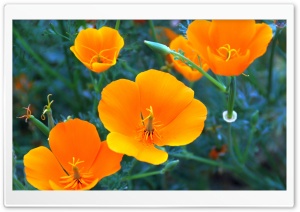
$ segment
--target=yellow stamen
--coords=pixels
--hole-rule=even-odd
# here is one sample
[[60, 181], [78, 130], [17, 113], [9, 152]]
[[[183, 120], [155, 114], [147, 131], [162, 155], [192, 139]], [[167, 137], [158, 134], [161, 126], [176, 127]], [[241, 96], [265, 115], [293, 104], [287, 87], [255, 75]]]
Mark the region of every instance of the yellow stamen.
[[232, 49], [229, 44], [226, 44], [222, 46], [218, 49], [217, 50], [218, 54], [224, 59], [225, 59], [226, 62], [233, 58], [237, 57], [238, 55], [239, 57], [239, 50], [233, 49]]
[[60, 183], [63, 184], [67, 184], [63, 187], [66, 189], [72, 189], [76, 190], [84, 188], [83, 187], [83, 185], [87, 185], [93, 181], [93, 174], [90, 172], [84, 172], [83, 174], [83, 170], [78, 168], [78, 164], [80, 164], [84, 162], [79, 159], [78, 158], [75, 162], [75, 158], [73, 156], [72, 160], [73, 161], [68, 163], [72, 166], [72, 168], [73, 174], [72, 174], [65, 176], [59, 177], [61, 178]]
[[[160, 125], [156, 125], [158, 124], [154, 122], [154, 114], [152, 106], [149, 107], [151, 108], [146, 108], [147, 111], [149, 111], [149, 115], [146, 118], [142, 119], [143, 128], [138, 131], [139, 132], [143, 132], [142, 135], [142, 139], [141, 139], [145, 144], [149, 145], [153, 145], [154, 137], [154, 136], [158, 138], [159, 139], [161, 139], [161, 137], [158, 132], [157, 127], [161, 126]], [[147, 121], [147, 123], [145, 126], [145, 121]], [[149, 138], [151, 139], [148, 139]]]

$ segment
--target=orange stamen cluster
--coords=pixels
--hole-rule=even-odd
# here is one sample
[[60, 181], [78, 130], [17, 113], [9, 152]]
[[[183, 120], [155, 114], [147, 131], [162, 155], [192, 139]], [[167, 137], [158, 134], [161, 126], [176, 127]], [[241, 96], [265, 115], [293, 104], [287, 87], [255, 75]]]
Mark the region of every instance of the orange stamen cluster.
[[85, 186], [89, 185], [93, 180], [93, 174], [89, 172], [83, 173], [82, 174], [82, 169], [79, 169], [77, 165], [82, 163], [85, 161], [81, 161], [78, 159], [75, 163], [75, 159], [73, 156], [73, 160], [71, 164], [69, 161], [69, 163], [72, 167], [73, 174], [68, 175], [66, 176], [62, 176], [60, 182], [60, 183], [65, 184], [64, 189], [68, 189], [77, 190], [81, 189]]
[[231, 48], [229, 44], [226, 44], [222, 46], [218, 49], [217, 50], [218, 53], [226, 62], [233, 58], [237, 57], [239, 54], [239, 50], [238, 50]]
[[[149, 109], [148, 108], [145, 110], [149, 111], [149, 115], [144, 119], [142, 121], [143, 126], [141, 130], [139, 130], [139, 132], [143, 132], [142, 135], [142, 139], [141, 139], [144, 143], [148, 145], [152, 145], [154, 143], [153, 141], [156, 136], [159, 140], [161, 137], [158, 132], [157, 128], [159, 125], [158, 126], [156, 122], [154, 122], [154, 113], [151, 105]], [[147, 124], [145, 124], [145, 121], [147, 121]]]
[[31, 114], [30, 105], [29, 103], [28, 107], [22, 107], [26, 110], [26, 114], [22, 116], [16, 118], [25, 118], [25, 122], [28, 122], [26, 121], [30, 118]]

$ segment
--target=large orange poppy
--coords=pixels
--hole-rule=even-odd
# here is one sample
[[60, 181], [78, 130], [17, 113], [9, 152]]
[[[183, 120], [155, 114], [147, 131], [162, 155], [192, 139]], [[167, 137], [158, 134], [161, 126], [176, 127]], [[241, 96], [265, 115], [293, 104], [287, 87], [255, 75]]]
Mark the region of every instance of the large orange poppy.
[[92, 71], [99, 73], [105, 71], [115, 64], [118, 56], [121, 49], [124, 45], [124, 41], [118, 31], [109, 27], [103, 27], [98, 30], [93, 28], [84, 29], [80, 31], [75, 40], [74, 46], [70, 47], [70, 49], [75, 55], [86, 67]]
[[[169, 48], [178, 52], [183, 51], [185, 57], [189, 58], [192, 61], [206, 71], [208, 70], [208, 67], [206, 63], [201, 59], [200, 58], [197, 53], [189, 44], [187, 40], [183, 36], [179, 36], [175, 38], [175, 39], [171, 41]], [[187, 80], [192, 81], [196, 81], [200, 79], [203, 75], [197, 70], [192, 69], [192, 68], [183, 62], [179, 60], [175, 60], [174, 56], [170, 54], [171, 60], [176, 71], [177, 71], [184, 76]]]
[[31, 150], [24, 156], [24, 162], [26, 178], [31, 185], [40, 190], [88, 190], [92, 188], [103, 178], [115, 173], [121, 168], [120, 164], [123, 155], [110, 150], [106, 142], [101, 142], [96, 129], [95, 126], [85, 121], [78, 119], [74, 119], [59, 123], [50, 131], [49, 138], [49, 143], [51, 150], [45, 147], [38, 147]]
[[156, 165], [163, 163], [167, 160], [168, 155], [160, 146], [179, 146], [188, 144], [194, 141], [201, 133], [204, 127], [204, 122], [206, 118], [207, 112], [205, 105], [198, 100], [194, 99], [194, 91], [183, 84], [170, 74], [155, 70], [148, 70], [137, 75], [135, 83], [127, 79], [122, 79], [112, 82], [103, 89], [101, 99], [98, 106], [98, 110], [101, 121], [110, 132], [107, 137], [108, 146], [114, 151], [135, 157], [138, 160]]
[[254, 20], [215, 20], [211, 21], [199, 20], [195, 20], [188, 26], [187, 33], [188, 41], [190, 42], [194, 49], [196, 49], [200, 57], [205, 60], [212, 71], [216, 74], [226, 76], [237, 76], [244, 72], [251, 63], [257, 58], [263, 55], [266, 51], [268, 45], [272, 38], [272, 31], [271, 27], [263, 23], [258, 23], [256, 24]]

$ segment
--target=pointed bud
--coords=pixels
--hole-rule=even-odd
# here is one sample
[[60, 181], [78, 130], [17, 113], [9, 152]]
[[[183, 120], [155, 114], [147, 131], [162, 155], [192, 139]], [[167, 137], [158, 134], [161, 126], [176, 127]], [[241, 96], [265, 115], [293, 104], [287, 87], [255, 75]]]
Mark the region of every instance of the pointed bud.
[[176, 160], [168, 162], [165, 166], [161, 171], [162, 174], [169, 171], [173, 170], [177, 165], [179, 162], [179, 160]]
[[148, 41], [145, 40], [144, 43], [154, 51], [158, 53], [160, 53], [164, 55], [170, 54], [171, 53], [171, 49], [168, 47], [166, 45], [154, 42]]

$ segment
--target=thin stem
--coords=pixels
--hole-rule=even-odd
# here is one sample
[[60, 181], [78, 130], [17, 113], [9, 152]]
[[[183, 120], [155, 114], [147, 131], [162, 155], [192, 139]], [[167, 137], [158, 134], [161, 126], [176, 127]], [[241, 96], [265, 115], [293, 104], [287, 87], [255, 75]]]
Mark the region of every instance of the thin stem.
[[140, 72], [136, 70], [129, 66], [127, 62], [125, 61], [121, 63], [121, 66], [125, 69], [132, 73], [132, 74], [136, 76], [136, 75]]
[[157, 38], [154, 24], [152, 20], [147, 21], [149, 22], [151, 32], [153, 36], [154, 41], [157, 42], [158, 42]]
[[120, 25], [120, 20], [117, 20], [115, 26], [115, 30], [118, 30]]
[[234, 147], [232, 139], [231, 124], [232, 123], [229, 123], [228, 130], [228, 143], [230, 144], [228, 144], [231, 157], [234, 161], [236, 165], [240, 166], [239, 160], [237, 158], [235, 154]]
[[231, 77], [230, 88], [229, 92], [228, 105], [228, 112], [227, 116], [230, 120], [232, 117], [233, 111], [235, 99], [236, 93], [236, 79], [235, 77]]
[[[79, 102], [83, 102], [82, 97], [79, 93], [78, 88], [78, 80], [76, 80], [76, 74], [74, 74], [74, 71], [76, 70], [72, 70], [71, 63], [70, 64], [69, 53], [67, 52], [70, 52], [69, 47], [68, 47], [65, 45], [63, 45], [63, 49], [65, 57], [66, 64], [66, 68], [68, 72], [69, 78], [72, 82], [72, 79], [74, 83], [72, 83], [72, 88], [74, 92], [75, 97]], [[63, 21], [58, 21], [60, 29], [60, 31], [65, 32], [65, 27], [63, 23]], [[71, 105], [78, 109], [76, 110], [80, 110], [80, 105], [78, 104], [73, 104]], [[66, 36], [61, 35], [62, 37], [63, 38]], [[69, 41], [71, 40], [69, 39], [68, 39]], [[62, 40], [63, 43], [63, 39]]]
[[231, 123], [229, 123], [228, 130], [228, 139], [230, 155], [234, 162], [236, 166], [241, 172], [240, 174], [245, 175], [255, 182], [258, 180], [260, 181], [259, 183], [262, 183], [259, 177], [254, 175], [245, 165], [240, 163], [235, 154], [235, 153], [232, 140]]
[[154, 172], [141, 173], [134, 175], [122, 178], [122, 181], [125, 181], [130, 180], [143, 178], [155, 175], [163, 174], [162, 173], [161, 171], [152, 171]]
[[73, 88], [72, 83], [59, 74], [59, 72], [58, 72], [53, 69], [33, 50], [22, 37], [16, 28], [13, 28], [13, 33], [17, 40], [30, 55], [39, 63], [46, 72], [45, 73], [42, 71], [38, 72], [46, 79], [50, 79], [49, 78], [48, 74], [58, 78], [60, 80], [64, 83], [66, 84], [66, 86], [72, 89]]
[[208, 159], [202, 157], [196, 156], [190, 153], [180, 154], [172, 153], [170, 153], [168, 154], [178, 158], [189, 159], [194, 160], [198, 162], [203, 163], [208, 165], [222, 167], [228, 169], [233, 169], [235, 168], [231, 166], [223, 163]]
[[197, 70], [210, 81], [219, 88], [222, 92], [226, 93], [226, 87], [211, 76], [200, 67], [193, 62], [192, 61], [181, 54], [173, 50], [171, 50], [170, 53], [171, 54], [176, 57], [180, 59], [180, 60], [188, 65], [193, 69]]
[[49, 136], [49, 132], [50, 132], [49, 128], [42, 123], [42, 122], [37, 119], [32, 115], [31, 116], [30, 114], [29, 119], [42, 133], [48, 137]]
[[13, 177], [13, 184], [17, 187], [18, 187], [19, 190], [25, 190], [25, 186], [15, 177]]
[[[150, 28], [153, 38], [154, 41], [157, 42], [158, 42], [157, 35], [156, 37], [156, 32], [154, 24], [152, 20], [147, 21], [149, 22]], [[164, 62], [160, 56], [161, 55], [156, 54], [157, 56], [158, 61], [159, 61], [160, 66], [161, 68], [164, 64]]]
[[251, 128], [249, 137], [247, 143], [243, 158], [243, 162], [244, 164], [247, 160], [249, 152], [249, 149], [253, 139], [254, 135], [254, 134], [256, 130], [255, 126], [252, 126]]

